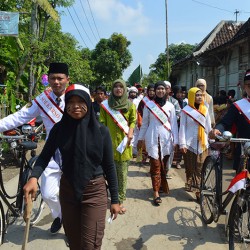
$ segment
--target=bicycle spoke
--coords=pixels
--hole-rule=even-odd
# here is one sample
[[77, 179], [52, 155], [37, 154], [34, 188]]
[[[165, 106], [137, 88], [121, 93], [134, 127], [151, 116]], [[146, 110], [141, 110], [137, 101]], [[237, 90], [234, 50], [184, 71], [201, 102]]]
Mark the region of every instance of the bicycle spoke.
[[210, 224], [213, 220], [213, 212], [215, 192], [216, 183], [215, 162], [212, 157], [207, 157], [203, 165], [200, 192], [200, 201], [201, 213], [203, 220], [206, 224]]
[[238, 197], [236, 197], [233, 203], [230, 214], [229, 223], [229, 249], [231, 250], [246, 249], [250, 249], [250, 224], [249, 209], [249, 205], [247, 201], [246, 201], [241, 205], [238, 204]]

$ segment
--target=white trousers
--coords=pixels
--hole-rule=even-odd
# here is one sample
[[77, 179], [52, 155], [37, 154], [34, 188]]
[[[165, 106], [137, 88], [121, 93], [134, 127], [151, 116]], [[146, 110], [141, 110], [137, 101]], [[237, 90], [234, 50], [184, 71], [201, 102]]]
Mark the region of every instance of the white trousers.
[[131, 141], [132, 148], [133, 152], [133, 155], [137, 155], [137, 148], [139, 133], [139, 127], [138, 129], [137, 124], [134, 129], [133, 137]]
[[62, 217], [61, 212], [61, 208], [59, 198], [59, 190], [61, 174], [62, 174], [61, 170], [57, 163], [53, 160], [51, 160], [41, 176], [41, 192], [43, 199], [50, 209], [52, 214], [52, 216], [54, 219], [58, 217], [61, 219]]

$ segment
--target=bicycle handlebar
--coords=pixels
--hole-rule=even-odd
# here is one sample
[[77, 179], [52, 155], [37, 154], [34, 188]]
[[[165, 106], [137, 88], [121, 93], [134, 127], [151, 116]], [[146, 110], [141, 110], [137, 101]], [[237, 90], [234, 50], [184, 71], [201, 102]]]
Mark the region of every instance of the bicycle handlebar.
[[24, 135], [14, 135], [12, 136], [0, 134], [0, 139], [10, 139], [17, 140], [26, 138], [26, 136]]
[[250, 139], [242, 138], [232, 138], [231, 137], [230, 142], [234, 142], [237, 143], [238, 142], [239, 143], [250, 142]]

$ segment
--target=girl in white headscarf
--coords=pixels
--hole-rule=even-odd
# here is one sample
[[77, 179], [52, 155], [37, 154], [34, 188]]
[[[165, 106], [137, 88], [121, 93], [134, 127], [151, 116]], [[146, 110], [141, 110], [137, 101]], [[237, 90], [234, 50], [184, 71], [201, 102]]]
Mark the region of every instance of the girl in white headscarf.
[[213, 100], [212, 96], [208, 94], [206, 90], [207, 90], [207, 84], [205, 79], [198, 79], [194, 85], [200, 89], [201, 89], [204, 98], [204, 102], [205, 104], [208, 108], [208, 110], [210, 117], [212, 128], [215, 124], [214, 112], [213, 107]]

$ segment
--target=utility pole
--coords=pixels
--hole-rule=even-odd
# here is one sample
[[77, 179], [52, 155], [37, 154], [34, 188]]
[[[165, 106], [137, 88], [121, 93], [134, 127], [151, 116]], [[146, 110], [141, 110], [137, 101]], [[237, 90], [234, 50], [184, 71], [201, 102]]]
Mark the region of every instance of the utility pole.
[[166, 52], [167, 56], [166, 54], [167, 58], [166, 57], [167, 61], [167, 80], [169, 80], [170, 69], [169, 66], [169, 55], [168, 40], [168, 13], [167, 8], [168, 10], [167, 5], [167, 0], [165, 0], [165, 4], [166, 16]]
[[236, 16], [236, 22], [237, 24], [237, 19], [238, 15], [240, 12], [240, 11], [236, 9], [234, 13]]

